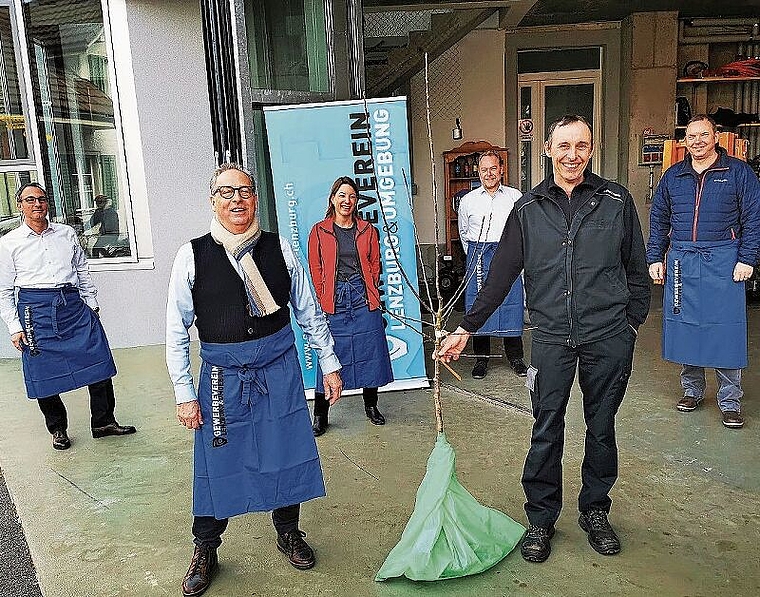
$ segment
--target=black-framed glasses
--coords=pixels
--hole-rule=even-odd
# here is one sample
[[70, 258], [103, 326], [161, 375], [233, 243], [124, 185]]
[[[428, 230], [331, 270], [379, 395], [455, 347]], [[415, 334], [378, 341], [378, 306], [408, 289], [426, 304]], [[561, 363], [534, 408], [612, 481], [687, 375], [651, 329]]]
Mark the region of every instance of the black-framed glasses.
[[214, 194], [219, 194], [224, 199], [229, 200], [233, 198], [236, 191], [241, 199], [246, 199], [251, 198], [254, 194], [254, 190], [252, 186], [245, 185], [243, 186], [228, 186], [224, 185], [218, 187], [214, 190]]
[[25, 203], [31, 205], [35, 203], [36, 202], [44, 203], [48, 203], [49, 199], [45, 196], [41, 196], [39, 197], [27, 197], [20, 199]]

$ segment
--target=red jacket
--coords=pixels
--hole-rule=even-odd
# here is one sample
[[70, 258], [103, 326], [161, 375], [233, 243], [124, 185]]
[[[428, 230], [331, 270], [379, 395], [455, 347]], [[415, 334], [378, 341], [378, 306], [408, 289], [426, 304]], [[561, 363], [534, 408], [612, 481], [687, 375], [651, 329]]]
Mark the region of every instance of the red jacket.
[[[333, 230], [334, 219], [328, 217], [314, 225], [309, 235], [308, 246], [308, 262], [312, 279], [319, 302], [323, 311], [330, 314], [335, 314], [335, 292], [338, 258], [337, 240]], [[367, 291], [369, 311], [380, 307], [379, 287], [380, 259], [379, 233], [373, 225], [361, 219], [356, 219], [356, 236], [355, 236], [362, 278]]]

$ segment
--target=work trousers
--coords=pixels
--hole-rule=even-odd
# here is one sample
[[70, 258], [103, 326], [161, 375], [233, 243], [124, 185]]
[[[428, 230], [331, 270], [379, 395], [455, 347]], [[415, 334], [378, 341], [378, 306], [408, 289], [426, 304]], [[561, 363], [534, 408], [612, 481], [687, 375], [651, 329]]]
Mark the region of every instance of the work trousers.
[[[200, 547], [205, 547], [216, 549], [222, 544], [221, 536], [227, 527], [229, 519], [217, 519], [211, 516], [195, 516], [193, 521], [192, 530], [194, 537], [194, 543]], [[300, 512], [300, 503], [272, 510], [272, 520], [277, 533], [281, 535], [294, 530], [298, 528]]]
[[[112, 378], [88, 385], [90, 399], [91, 427], [93, 428], [105, 426], [115, 422], [114, 412], [115, 406], [115, 399]], [[40, 409], [44, 416], [47, 429], [52, 434], [58, 431], [66, 431], [68, 426], [67, 411], [59, 393], [51, 396], [43, 398], [37, 400]]]
[[[324, 393], [315, 391], [314, 400], [314, 415], [324, 416], [328, 414], [329, 410], [329, 402], [326, 398]], [[362, 392], [365, 408], [375, 406], [376, 408], [378, 401], [378, 388], [363, 388]]]
[[565, 415], [571, 389], [577, 370], [579, 383], [583, 397], [583, 408], [586, 427], [584, 456], [582, 466], [582, 485], [578, 502], [579, 511], [599, 509], [609, 512], [611, 504], [609, 493], [618, 476], [618, 454], [615, 433], [615, 417], [623, 398], [631, 372], [635, 333], [630, 328], [613, 337], [575, 347], [533, 341], [531, 351], [531, 369], [528, 373], [528, 385], [532, 383], [531, 398], [534, 420], [530, 448], [525, 462], [522, 481], [527, 500], [525, 508], [530, 524], [543, 527], [552, 527], [558, 518], [562, 507], [562, 461], [564, 445]]
[[[503, 344], [506, 358], [510, 361], [524, 358], [523, 344], [521, 335], [515, 337], [503, 337]], [[491, 336], [473, 336], [473, 351], [475, 355], [486, 355], [490, 354], [490, 346]]]

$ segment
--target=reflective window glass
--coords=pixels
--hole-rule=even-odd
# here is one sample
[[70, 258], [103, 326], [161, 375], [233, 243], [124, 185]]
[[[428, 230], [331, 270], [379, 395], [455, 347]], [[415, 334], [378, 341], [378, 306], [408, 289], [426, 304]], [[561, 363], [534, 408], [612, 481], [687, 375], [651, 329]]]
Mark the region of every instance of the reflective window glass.
[[12, 19], [9, 7], [0, 6], [0, 161], [29, 159], [29, 150], [27, 140], [27, 124], [24, 113], [12, 25]]
[[327, 92], [330, 88], [328, 72], [327, 38], [324, 0], [245, 0], [245, 15], [252, 89], [288, 91]]
[[123, 160], [122, 145], [116, 126], [110, 73], [112, 68], [108, 49], [100, 0], [40, 0], [23, 3], [23, 7], [35, 107], [45, 175], [44, 185], [48, 191], [51, 219], [81, 228], [83, 243], [89, 258], [129, 257], [132, 253], [127, 223], [130, 216], [128, 197], [122, 195], [119, 163]]

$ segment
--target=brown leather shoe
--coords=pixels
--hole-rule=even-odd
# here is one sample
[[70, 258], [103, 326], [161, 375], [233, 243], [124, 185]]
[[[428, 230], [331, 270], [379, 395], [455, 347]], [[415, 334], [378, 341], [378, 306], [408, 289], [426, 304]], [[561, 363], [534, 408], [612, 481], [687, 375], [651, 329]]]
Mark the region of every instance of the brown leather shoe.
[[71, 444], [69, 439], [65, 430], [58, 430], [53, 433], [52, 438], [52, 445], [55, 450], [65, 450], [70, 448]]
[[288, 556], [289, 562], [297, 569], [304, 570], [312, 568], [315, 564], [315, 555], [313, 551], [303, 538], [307, 535], [304, 531], [296, 529], [283, 534], [278, 533], [277, 542], [277, 548], [283, 553]]
[[216, 549], [196, 545], [190, 566], [182, 582], [182, 591], [184, 597], [196, 597], [204, 593], [210, 586], [214, 575], [218, 568], [218, 558]]
[[695, 410], [700, 404], [700, 400], [697, 399], [691, 396], [684, 396], [676, 405], [677, 410], [684, 412], [690, 412]]
[[737, 411], [724, 411], [722, 414], [722, 421], [724, 426], [728, 428], [741, 428], [744, 424], [744, 420], [741, 414]]
[[108, 436], [118, 436], [132, 434], [136, 432], [136, 428], [133, 426], [122, 426], [115, 422], [102, 427], [92, 427], [92, 438], [100, 438]]

